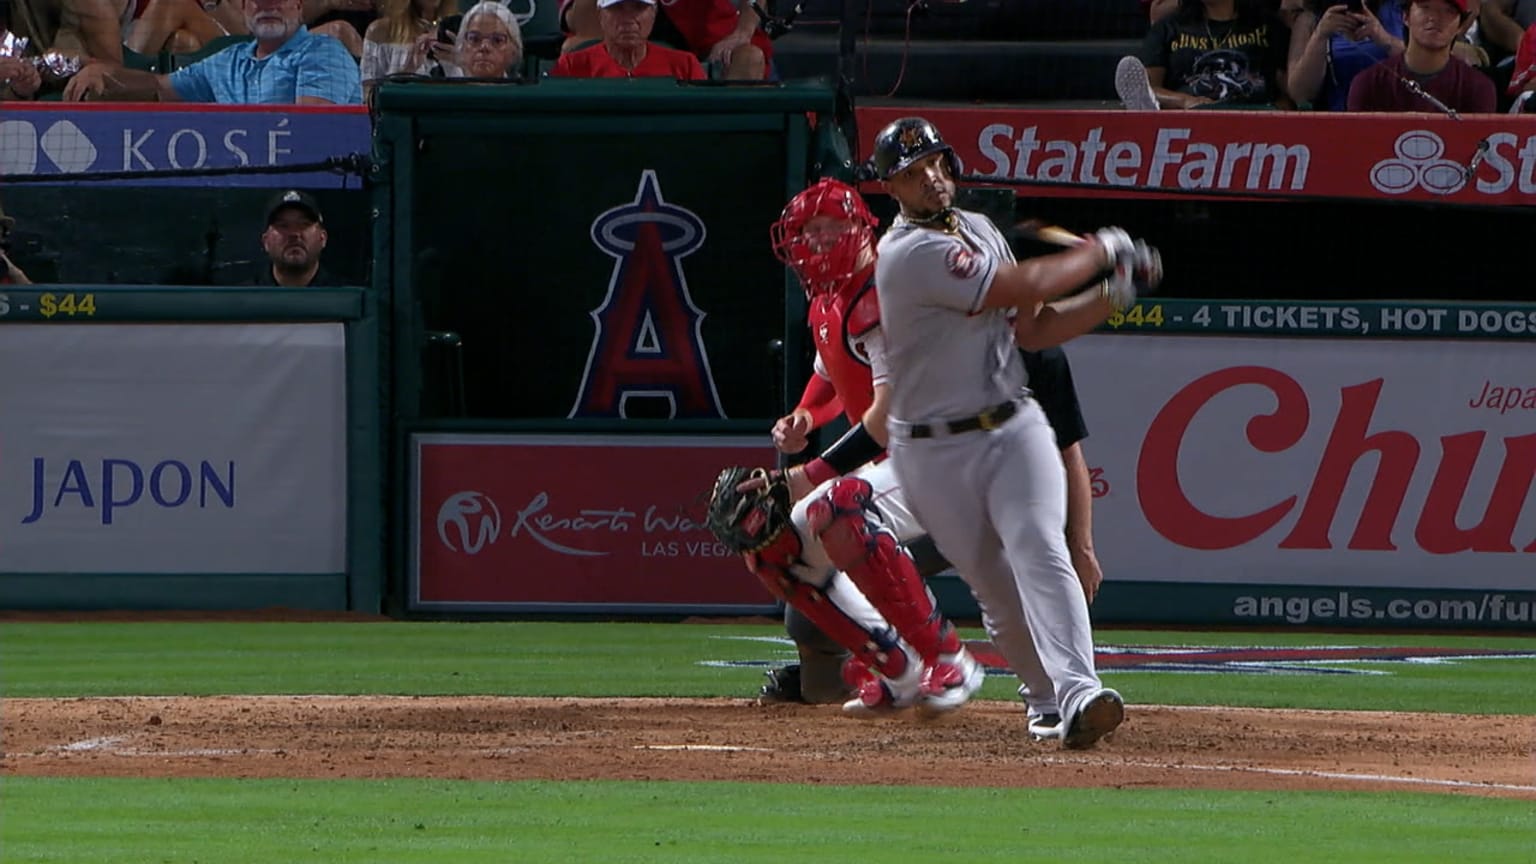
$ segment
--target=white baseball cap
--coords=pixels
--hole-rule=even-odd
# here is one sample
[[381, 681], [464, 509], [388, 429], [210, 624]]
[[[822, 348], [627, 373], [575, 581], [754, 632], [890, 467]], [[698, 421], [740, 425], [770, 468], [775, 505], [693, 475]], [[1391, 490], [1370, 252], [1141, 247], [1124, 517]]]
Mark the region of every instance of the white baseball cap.
[[[597, 0], [597, 8], [605, 8], [616, 5], [621, 2], [625, 2], [625, 0]], [[649, 5], [656, 5], [656, 0], [636, 0], [639, 2]]]

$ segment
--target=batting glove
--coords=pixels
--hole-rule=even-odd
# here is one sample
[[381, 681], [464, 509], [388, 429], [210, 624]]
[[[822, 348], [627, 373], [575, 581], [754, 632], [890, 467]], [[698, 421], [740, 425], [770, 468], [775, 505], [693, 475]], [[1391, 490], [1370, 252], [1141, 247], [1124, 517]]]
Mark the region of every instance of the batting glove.
[[1115, 227], [1105, 227], [1094, 233], [1094, 238], [1104, 250], [1106, 255], [1106, 269], [1115, 270], [1122, 261], [1130, 260], [1133, 256], [1135, 251], [1135, 245], [1129, 234], [1121, 228]]
[[1133, 240], [1123, 229], [1112, 227], [1101, 229], [1094, 236], [1107, 252], [1111, 274], [1101, 286], [1103, 294], [1117, 311], [1123, 311], [1135, 304], [1138, 295], [1152, 293], [1161, 281], [1162, 275], [1161, 255], [1155, 248], [1140, 240]]

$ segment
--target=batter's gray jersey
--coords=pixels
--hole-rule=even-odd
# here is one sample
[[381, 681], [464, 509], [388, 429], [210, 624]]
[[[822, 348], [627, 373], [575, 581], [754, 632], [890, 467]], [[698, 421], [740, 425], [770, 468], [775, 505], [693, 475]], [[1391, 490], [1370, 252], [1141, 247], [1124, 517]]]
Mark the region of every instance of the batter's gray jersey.
[[911, 423], [971, 416], [993, 406], [1016, 399], [1023, 391], [1027, 377], [1016, 349], [1010, 309], [982, 309], [982, 302], [1000, 265], [1015, 261], [1005, 238], [984, 215], [957, 209], [955, 231], [919, 226], [899, 216], [879, 242], [876, 280], [891, 387], [891, 418]]

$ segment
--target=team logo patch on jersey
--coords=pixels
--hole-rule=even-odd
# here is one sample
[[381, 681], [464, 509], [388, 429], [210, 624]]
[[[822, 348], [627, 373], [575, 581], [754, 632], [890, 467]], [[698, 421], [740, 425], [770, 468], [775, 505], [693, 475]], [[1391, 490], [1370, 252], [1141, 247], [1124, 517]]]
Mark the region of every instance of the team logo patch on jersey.
[[945, 261], [947, 269], [956, 277], [962, 279], [971, 279], [980, 271], [981, 261], [977, 255], [962, 245], [956, 244], [946, 252]]

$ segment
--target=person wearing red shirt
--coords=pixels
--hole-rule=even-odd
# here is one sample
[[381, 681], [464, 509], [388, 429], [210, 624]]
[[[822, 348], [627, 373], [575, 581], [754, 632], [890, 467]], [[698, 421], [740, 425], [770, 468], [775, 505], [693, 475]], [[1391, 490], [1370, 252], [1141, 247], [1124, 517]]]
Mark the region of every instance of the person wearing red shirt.
[[603, 37], [600, 43], [562, 55], [550, 73], [552, 77], [601, 78], [642, 77], [670, 77], [682, 80], [704, 80], [706, 76], [701, 63], [693, 54], [649, 41], [656, 18], [656, 0], [597, 0], [597, 11]]
[[1516, 100], [1511, 107], [1511, 113], [1522, 113], [1536, 110], [1536, 102], [1530, 94], [1536, 91], [1536, 22], [1525, 31], [1516, 56], [1513, 74], [1507, 93]]
[[[729, 80], [763, 80], [772, 77], [772, 46], [748, 0], [658, 0], [666, 22], [662, 41], [674, 41], [678, 48], [685, 49], [710, 66], [713, 76]], [[560, 9], [561, 28], [569, 35], [564, 47], [567, 52], [576, 50], [601, 37], [595, 0], [561, 0]]]

